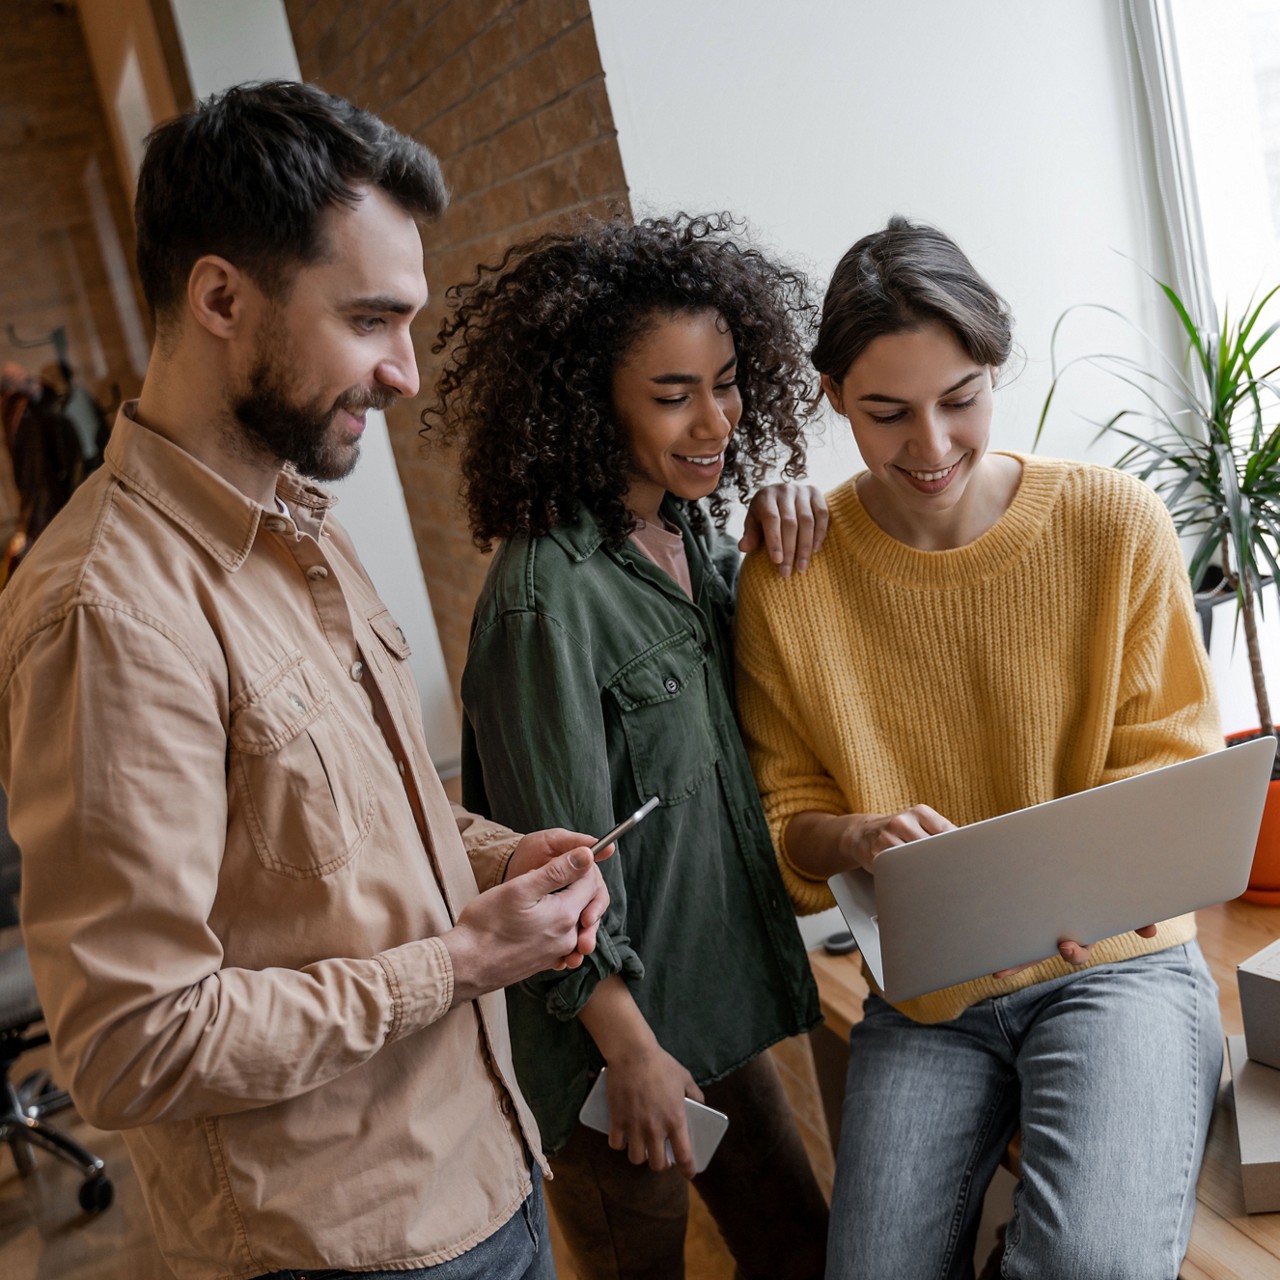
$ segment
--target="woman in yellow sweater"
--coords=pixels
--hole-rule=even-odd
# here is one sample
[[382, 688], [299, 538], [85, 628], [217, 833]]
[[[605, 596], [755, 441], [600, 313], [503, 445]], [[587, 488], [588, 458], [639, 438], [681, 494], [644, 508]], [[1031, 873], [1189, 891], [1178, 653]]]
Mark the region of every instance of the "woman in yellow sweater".
[[[949, 238], [898, 218], [851, 247], [834, 272], [813, 357], [831, 406], [848, 420], [866, 468], [828, 496], [831, 520], [825, 547], [806, 574], [783, 581], [765, 562], [746, 562], [740, 591], [737, 642], [740, 713], [785, 881], [800, 912], [831, 906], [827, 876], [873, 862], [882, 849], [1205, 753], [1222, 745], [1217, 710], [1178, 543], [1165, 508], [1145, 485], [1106, 467], [988, 451], [993, 390], [1012, 346], [1008, 309]], [[1023, 1277], [1176, 1277], [1187, 1244], [1203, 1143], [1221, 1066], [1217, 1000], [1187, 916], [1085, 946], [1064, 941], [1060, 956], [893, 1006], [872, 993], [853, 1035], [828, 1249], [830, 1277], [970, 1277], [983, 1193], [1016, 1126], [1022, 1125], [1022, 1172], [1000, 1274]]]

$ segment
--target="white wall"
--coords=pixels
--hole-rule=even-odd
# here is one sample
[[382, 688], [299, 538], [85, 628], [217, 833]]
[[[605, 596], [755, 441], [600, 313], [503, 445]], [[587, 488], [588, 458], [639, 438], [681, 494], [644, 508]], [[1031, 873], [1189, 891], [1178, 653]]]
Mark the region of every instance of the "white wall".
[[[727, 209], [748, 217], [773, 249], [809, 270], [821, 286], [843, 250], [896, 212], [934, 223], [953, 236], [1012, 307], [1027, 366], [997, 397], [996, 447], [1029, 449], [1049, 379], [1050, 330], [1063, 308], [1078, 302], [1105, 302], [1130, 314], [1148, 330], [1159, 327], [1151, 287], [1128, 257], [1159, 275], [1165, 268], [1162, 233], [1154, 230], [1147, 194], [1148, 152], [1133, 123], [1121, 7], [1113, 0], [1029, 3], [1025, 0], [894, 0], [705, 0], [695, 5], [683, 0], [591, 0], [627, 180], [638, 212]], [[1115, 396], [1083, 378], [1064, 385], [1064, 405], [1052, 415], [1042, 452], [1112, 461], [1120, 451], [1108, 441], [1089, 452], [1093, 432], [1073, 411], [1105, 415]], [[811, 475], [827, 487], [856, 469], [856, 451], [834, 427], [837, 440], [814, 452]], [[1067, 348], [1076, 354], [1118, 341], [1135, 351], [1118, 326], [1085, 316], [1073, 321]]]
[[[1064, 307], [1081, 302], [1103, 302], [1129, 314], [1149, 333], [1161, 329], [1153, 288], [1138, 269], [1166, 273], [1164, 240], [1153, 217], [1147, 135], [1136, 124], [1120, 5], [1111, 0], [1030, 3], [1026, 0], [893, 0], [702, 0], [592, 0], [592, 10], [627, 179], [637, 213], [730, 209], [748, 218], [774, 250], [811, 272], [820, 287], [844, 249], [896, 212], [934, 223], [953, 236], [1011, 305], [1027, 365], [997, 396], [995, 446], [1029, 450], [1049, 379], [1050, 331]], [[1113, 462], [1121, 449], [1106, 441], [1090, 450], [1094, 430], [1075, 414], [1107, 415], [1116, 395], [1095, 377], [1064, 382], [1041, 452]], [[811, 452], [810, 476], [828, 488], [860, 465], [853, 444], [830, 417], [827, 442]], [[1136, 354], [1142, 349], [1119, 326], [1085, 314], [1072, 320], [1065, 349], [1074, 354], [1109, 346]], [[801, 922], [810, 942], [844, 925], [834, 911]]]
[[[445, 777], [458, 770], [460, 727], [385, 421], [381, 412], [370, 411], [358, 466], [349, 478], [330, 487], [339, 496], [338, 517], [349, 532], [378, 591], [404, 631], [413, 652], [412, 664], [420, 695], [429, 749], [437, 769]], [[172, 0], [174, 15], [183, 45], [193, 93], [198, 99], [244, 80], [270, 78], [301, 79], [286, 13], [280, 0], [220, 0], [215, 6], [204, 0]]]

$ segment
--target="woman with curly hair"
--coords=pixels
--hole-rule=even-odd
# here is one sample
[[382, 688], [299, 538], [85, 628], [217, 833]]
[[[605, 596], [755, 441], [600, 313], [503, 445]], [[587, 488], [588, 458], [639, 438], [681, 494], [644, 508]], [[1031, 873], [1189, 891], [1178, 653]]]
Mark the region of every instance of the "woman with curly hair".
[[[457, 303], [435, 349], [454, 343], [426, 420], [459, 437], [465, 496], [477, 544], [502, 539], [477, 604], [463, 683], [463, 786], [466, 805], [521, 830], [546, 821], [603, 833], [653, 795], [662, 802], [601, 867], [612, 897], [593, 953], [578, 970], [547, 973], [507, 992], [516, 1068], [556, 1175], [548, 1191], [582, 1276], [680, 1277], [691, 1177], [746, 1277], [818, 1277], [823, 1273], [827, 1209], [766, 1047], [819, 1021], [816, 993], [733, 712], [731, 629], [739, 551], [723, 533], [730, 487], [744, 500], [774, 465], [795, 477], [805, 461], [801, 421], [812, 399], [804, 343], [814, 317], [803, 278], [742, 243], [731, 218], [596, 222], [515, 247], [468, 285], [449, 291]], [[826, 527], [825, 505], [816, 489], [780, 484], [753, 498], [742, 549], [764, 543], [781, 573], [805, 568]], [[730, 1117], [725, 1138], [704, 1173], [695, 1171], [684, 1100], [704, 1101]], [[608, 1138], [577, 1121], [594, 1079], [607, 1063]]]

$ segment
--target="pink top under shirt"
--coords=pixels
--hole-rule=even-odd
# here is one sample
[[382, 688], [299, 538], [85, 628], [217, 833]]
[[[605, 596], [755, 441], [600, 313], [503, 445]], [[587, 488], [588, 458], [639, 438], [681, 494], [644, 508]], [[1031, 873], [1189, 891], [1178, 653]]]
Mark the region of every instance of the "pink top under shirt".
[[671, 577], [691, 599], [693, 595], [689, 567], [682, 536], [678, 530], [668, 529], [658, 524], [650, 524], [640, 521], [630, 535], [630, 539], [643, 554]]

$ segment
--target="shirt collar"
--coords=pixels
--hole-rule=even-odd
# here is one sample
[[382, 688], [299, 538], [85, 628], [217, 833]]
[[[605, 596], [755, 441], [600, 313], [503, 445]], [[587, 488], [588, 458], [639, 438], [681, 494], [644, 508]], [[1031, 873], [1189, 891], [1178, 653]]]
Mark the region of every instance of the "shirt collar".
[[[179, 446], [139, 423], [135, 417], [137, 401], [122, 404], [105, 450], [105, 465], [121, 482], [154, 505], [191, 534], [229, 571], [236, 571], [248, 556], [263, 518], [278, 513], [252, 500]], [[326, 512], [337, 500], [285, 468], [277, 479], [276, 492], [307, 521], [308, 531], [318, 533]]]
[[[604, 534], [595, 516], [580, 504], [574, 521], [552, 527], [548, 535], [568, 553], [573, 560], [579, 562], [590, 557], [604, 543]], [[687, 532], [688, 524], [685, 515], [668, 494], [660, 505], [660, 513], [663, 520], [681, 532], [682, 536]]]
[[576, 562], [586, 561], [604, 542], [604, 533], [595, 517], [583, 506], [579, 506], [576, 518], [571, 522], [555, 526], [549, 531], [549, 535]]

